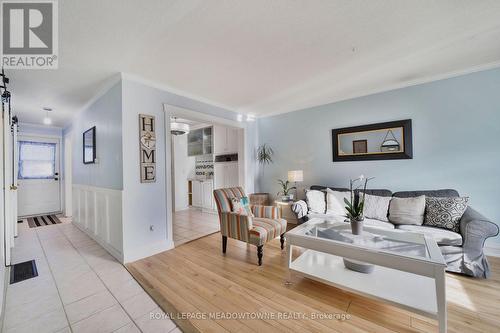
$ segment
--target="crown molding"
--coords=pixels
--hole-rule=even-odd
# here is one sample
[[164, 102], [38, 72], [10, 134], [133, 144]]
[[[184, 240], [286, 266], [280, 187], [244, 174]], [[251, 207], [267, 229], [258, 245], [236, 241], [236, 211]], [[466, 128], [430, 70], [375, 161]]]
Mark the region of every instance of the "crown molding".
[[122, 79], [131, 81], [164, 91], [187, 98], [200, 102], [232, 112], [237, 113], [233, 107], [219, 103], [201, 96], [197, 95], [181, 90], [160, 82], [147, 79], [138, 75], [122, 72], [121, 75]]
[[301, 111], [312, 108], [331, 104], [339, 102], [377, 94], [414, 86], [449, 79], [492, 69], [500, 68], [500, 61], [490, 63], [471, 67], [466, 69], [454, 71], [443, 74], [435, 75], [393, 85], [388, 85], [381, 88], [366, 90], [362, 92], [350, 95], [346, 97], [335, 99], [327, 103], [309, 106], [289, 111], [279, 111], [262, 114], [256, 118], [264, 118], [288, 113]]

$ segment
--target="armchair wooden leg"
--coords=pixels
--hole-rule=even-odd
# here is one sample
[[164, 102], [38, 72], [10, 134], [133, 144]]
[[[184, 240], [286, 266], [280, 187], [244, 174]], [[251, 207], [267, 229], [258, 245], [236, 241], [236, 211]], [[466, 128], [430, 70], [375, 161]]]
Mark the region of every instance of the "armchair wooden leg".
[[259, 245], [261, 246], [257, 246], [258, 263], [260, 267], [262, 265], [263, 249], [263, 245]]
[[283, 233], [281, 236], [280, 234], [280, 238], [281, 248], [283, 251], [284, 247], [285, 238]]
[[222, 236], [222, 251], [225, 255], [226, 252], [227, 244], [227, 236]]

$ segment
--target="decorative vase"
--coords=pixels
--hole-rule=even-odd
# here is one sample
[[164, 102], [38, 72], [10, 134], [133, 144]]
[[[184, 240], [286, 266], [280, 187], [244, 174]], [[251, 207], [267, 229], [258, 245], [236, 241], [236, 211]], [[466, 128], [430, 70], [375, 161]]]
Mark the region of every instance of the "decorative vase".
[[361, 235], [363, 232], [363, 227], [364, 221], [362, 218], [361, 220], [351, 219], [350, 222], [352, 234], [357, 235]]
[[373, 272], [375, 266], [374, 265], [355, 260], [351, 259], [343, 258], [343, 261], [344, 265], [347, 269], [361, 273], [368, 274], [372, 272]]

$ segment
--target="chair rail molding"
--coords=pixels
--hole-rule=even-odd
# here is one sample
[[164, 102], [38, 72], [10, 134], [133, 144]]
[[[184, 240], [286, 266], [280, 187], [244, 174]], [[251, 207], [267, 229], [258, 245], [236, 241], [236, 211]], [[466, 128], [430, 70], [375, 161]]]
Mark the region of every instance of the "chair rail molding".
[[73, 223], [80, 229], [101, 245], [117, 259], [123, 263], [123, 234], [122, 211], [122, 191], [111, 189], [78, 184], [73, 184]]

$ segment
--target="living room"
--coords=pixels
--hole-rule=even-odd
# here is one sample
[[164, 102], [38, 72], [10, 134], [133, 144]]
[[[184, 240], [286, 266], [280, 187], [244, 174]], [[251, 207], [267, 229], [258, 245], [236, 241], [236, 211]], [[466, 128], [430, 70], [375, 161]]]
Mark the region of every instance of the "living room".
[[496, 332], [500, 326], [500, 235], [499, 176], [500, 95], [500, 2], [492, 1], [289, 1], [150, 1], [143, 7], [137, 0], [3, 1], [1, 99], [2, 103], [1, 150], [3, 164], [0, 215], [0, 298], [2, 331], [9, 332], [405, 332]]

